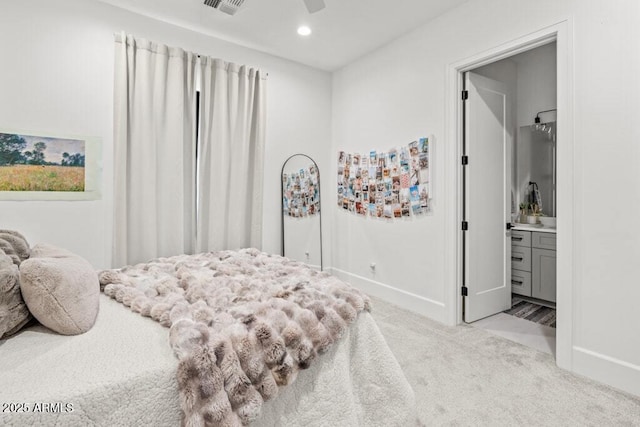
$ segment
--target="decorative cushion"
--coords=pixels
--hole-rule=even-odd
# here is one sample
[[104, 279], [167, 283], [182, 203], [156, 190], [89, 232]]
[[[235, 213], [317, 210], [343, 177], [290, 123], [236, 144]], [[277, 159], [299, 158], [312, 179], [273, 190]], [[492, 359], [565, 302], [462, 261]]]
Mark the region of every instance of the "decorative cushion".
[[47, 244], [38, 244], [32, 248], [30, 258], [20, 264], [21, 286], [23, 297], [29, 309], [35, 318], [45, 326], [61, 334], [68, 335], [74, 335], [86, 332], [94, 325], [99, 309], [99, 294], [100, 288], [97, 273], [89, 262], [67, 250]]
[[22, 261], [29, 258], [30, 254], [29, 246], [23, 235], [16, 231], [10, 230], [0, 230], [0, 249], [8, 256], [12, 259], [13, 263], [19, 266]]
[[19, 330], [32, 318], [20, 292], [20, 279], [18, 266], [13, 263], [12, 258], [8, 256], [0, 249], [0, 339], [13, 334]]

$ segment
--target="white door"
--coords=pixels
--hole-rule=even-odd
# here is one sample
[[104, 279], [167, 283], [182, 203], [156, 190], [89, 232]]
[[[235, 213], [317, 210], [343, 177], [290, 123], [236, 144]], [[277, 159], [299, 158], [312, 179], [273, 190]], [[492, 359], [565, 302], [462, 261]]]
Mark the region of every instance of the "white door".
[[511, 220], [511, 136], [507, 124], [511, 121], [510, 102], [507, 85], [467, 71], [465, 77], [465, 86], [468, 98], [464, 101], [465, 121], [465, 137], [464, 150], [469, 162], [464, 168], [464, 215], [468, 228], [464, 233], [464, 278], [467, 294], [464, 298], [464, 322], [472, 322], [508, 309], [511, 305], [511, 240], [507, 225]]

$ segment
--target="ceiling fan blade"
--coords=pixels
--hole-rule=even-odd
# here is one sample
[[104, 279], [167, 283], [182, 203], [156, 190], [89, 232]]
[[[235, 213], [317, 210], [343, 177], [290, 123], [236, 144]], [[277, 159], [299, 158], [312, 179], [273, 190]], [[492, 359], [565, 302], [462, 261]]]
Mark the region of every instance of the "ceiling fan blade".
[[325, 5], [324, 0], [303, 0], [309, 13], [314, 13], [321, 10], [325, 8]]

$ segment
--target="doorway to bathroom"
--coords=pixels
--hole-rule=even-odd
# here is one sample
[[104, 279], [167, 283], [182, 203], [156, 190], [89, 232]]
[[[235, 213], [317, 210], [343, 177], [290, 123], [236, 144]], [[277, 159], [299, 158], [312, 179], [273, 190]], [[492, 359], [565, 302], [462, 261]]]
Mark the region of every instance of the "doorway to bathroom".
[[556, 262], [557, 210], [556, 206], [557, 158], [557, 48], [555, 38], [522, 51], [462, 72], [461, 199], [462, 234], [461, 238], [462, 318], [464, 322], [548, 353], [556, 355]]

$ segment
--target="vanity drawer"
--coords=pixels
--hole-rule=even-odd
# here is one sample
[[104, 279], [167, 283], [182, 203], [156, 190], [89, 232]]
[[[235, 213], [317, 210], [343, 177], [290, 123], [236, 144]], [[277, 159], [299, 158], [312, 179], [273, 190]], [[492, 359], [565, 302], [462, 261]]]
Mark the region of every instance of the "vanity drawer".
[[512, 245], [531, 247], [531, 232], [527, 231], [511, 230], [511, 241]]
[[531, 249], [528, 247], [512, 246], [511, 255], [511, 264], [512, 270], [531, 271]]
[[536, 232], [532, 232], [531, 242], [531, 246], [535, 248], [547, 249], [556, 250], [556, 233]]
[[511, 282], [512, 288], [512, 293], [527, 296], [531, 296], [531, 274], [532, 273], [518, 270], [512, 270]]

